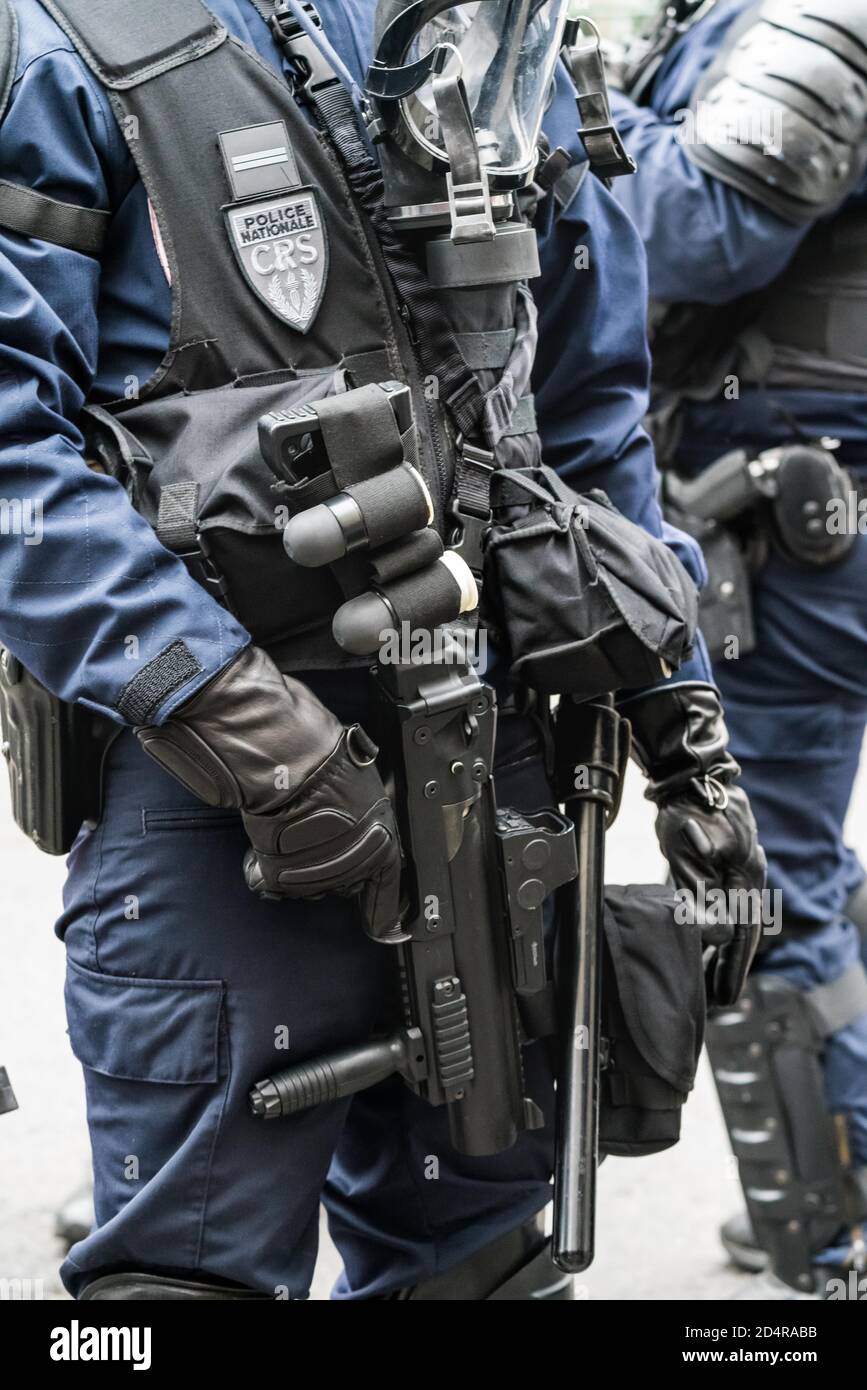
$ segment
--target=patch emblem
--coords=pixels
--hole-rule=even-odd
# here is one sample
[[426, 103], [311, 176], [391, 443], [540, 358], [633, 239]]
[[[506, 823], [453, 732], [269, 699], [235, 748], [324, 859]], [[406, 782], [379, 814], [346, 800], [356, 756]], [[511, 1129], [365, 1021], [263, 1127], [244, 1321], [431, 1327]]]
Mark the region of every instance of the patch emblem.
[[315, 190], [300, 186], [287, 195], [232, 205], [225, 212], [231, 243], [249, 285], [276, 316], [303, 334], [312, 326], [320, 306], [328, 274], [328, 240]]

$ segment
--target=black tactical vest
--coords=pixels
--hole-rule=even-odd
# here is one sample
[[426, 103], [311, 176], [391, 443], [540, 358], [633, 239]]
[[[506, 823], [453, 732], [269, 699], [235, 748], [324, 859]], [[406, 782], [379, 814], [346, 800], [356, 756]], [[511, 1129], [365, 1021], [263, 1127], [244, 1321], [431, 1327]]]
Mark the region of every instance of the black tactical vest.
[[279, 495], [257, 444], [257, 422], [265, 412], [289, 409], [371, 383], [399, 380], [411, 388], [416, 425], [415, 460], [432, 492], [438, 531], [446, 537], [456, 500], [469, 513], [486, 507], [461, 446], [464, 437], [481, 443], [497, 465], [537, 461], [539, 449], [529, 392], [536, 319], [526, 287], [513, 284], [436, 293], [425, 277], [423, 257], [390, 231], [382, 216], [378, 172], [345, 89], [335, 80], [314, 110], [303, 109], [290, 85], [195, 0], [42, 0], [105, 89], [148, 193], [172, 287], [171, 341], [165, 358], [135, 400], [86, 407], [88, 451], [125, 482], [133, 503], [160, 536], [287, 670], [347, 664], [330, 635], [330, 618], [345, 596], [338, 570], [302, 570], [292, 565], [282, 546]]

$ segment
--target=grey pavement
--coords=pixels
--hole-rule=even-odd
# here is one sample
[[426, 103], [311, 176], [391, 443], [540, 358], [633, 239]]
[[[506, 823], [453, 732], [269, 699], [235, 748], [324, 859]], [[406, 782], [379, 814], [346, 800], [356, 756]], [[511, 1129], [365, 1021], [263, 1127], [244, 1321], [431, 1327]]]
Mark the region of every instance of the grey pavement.
[[[51, 930], [61, 899], [64, 865], [41, 854], [12, 825], [4, 779], [0, 792], [0, 1064], [7, 1065], [21, 1109], [0, 1118], [0, 1278], [30, 1279], [35, 1297], [65, 1299], [57, 1274], [61, 1252], [53, 1234], [54, 1208], [81, 1179], [88, 1164], [81, 1074], [68, 1049], [63, 1010], [63, 949]], [[593, 1300], [720, 1300], [744, 1284], [744, 1278], [726, 1264], [716, 1236], [718, 1224], [739, 1205], [739, 1190], [707, 1067], [703, 1064], [697, 1088], [685, 1110], [683, 1140], [675, 1149], [647, 1159], [609, 1159], [601, 1169], [596, 1262], [578, 1284], [578, 1298]], [[620, 818], [608, 840], [608, 879], [612, 882], [659, 882], [664, 868], [653, 837], [652, 809], [642, 798], [641, 778], [631, 772]], [[862, 773], [850, 816], [850, 841], [867, 856], [867, 778]], [[339, 1258], [324, 1234], [312, 1297], [324, 1299], [339, 1267]]]

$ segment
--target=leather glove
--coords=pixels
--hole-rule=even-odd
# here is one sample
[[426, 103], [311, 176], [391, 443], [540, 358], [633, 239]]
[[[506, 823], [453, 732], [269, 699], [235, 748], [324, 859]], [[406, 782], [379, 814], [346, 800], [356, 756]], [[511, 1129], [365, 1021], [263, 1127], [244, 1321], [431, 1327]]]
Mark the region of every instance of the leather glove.
[[[677, 888], [691, 893], [695, 902], [703, 889], [762, 890], [765, 884], [766, 862], [747, 795], [736, 783], [741, 770], [727, 750], [728, 736], [718, 693], [713, 687], [696, 681], [656, 690], [624, 703], [620, 710], [631, 722], [634, 756], [650, 781], [646, 795], [658, 805], [656, 833]], [[755, 910], [755, 899], [739, 898], [748, 910], [733, 914], [737, 920], [702, 927], [709, 1003], [727, 1006], [737, 1002], [762, 936], [761, 912]]]
[[374, 761], [378, 750], [359, 726], [346, 729], [301, 682], [282, 675], [264, 651], [250, 646], [162, 725], [137, 728], [136, 733], [144, 749], [207, 805], [238, 808], [251, 845], [243, 865], [248, 886], [262, 897], [317, 898], [332, 892], [346, 896], [359, 894], [368, 934], [379, 940], [396, 933], [400, 915], [400, 847], [393, 809]]

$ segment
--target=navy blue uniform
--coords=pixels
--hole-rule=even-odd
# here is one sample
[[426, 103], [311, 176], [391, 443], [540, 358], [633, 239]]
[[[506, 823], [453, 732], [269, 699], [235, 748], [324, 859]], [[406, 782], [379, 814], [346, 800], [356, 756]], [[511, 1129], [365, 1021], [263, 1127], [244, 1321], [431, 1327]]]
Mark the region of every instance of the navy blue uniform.
[[[81, 834], [70, 857], [64, 912], [58, 927], [69, 957], [67, 1004], [71, 1045], [85, 1068], [96, 1181], [97, 1230], [70, 1253], [62, 1275], [73, 1294], [107, 1268], [197, 1270], [288, 1298], [306, 1295], [315, 1260], [318, 1204], [322, 1188], [346, 1268], [337, 1297], [374, 1296], [444, 1269], [530, 1216], [550, 1200], [551, 1132], [526, 1135], [510, 1153], [487, 1160], [460, 1158], [448, 1145], [444, 1119], [397, 1083], [279, 1124], [265, 1126], [248, 1113], [246, 1094], [255, 1077], [365, 1034], [393, 983], [390, 954], [362, 936], [355, 907], [342, 901], [263, 904], [247, 893], [240, 870], [245, 840], [237, 814], [205, 808], [142, 753], [130, 732], [123, 732], [108, 755], [102, 821]], [[172, 296], [154, 244], [146, 196], [108, 102], [38, 0], [15, 0], [22, 37], [10, 106], [0, 129], [0, 174], [59, 199], [113, 211], [102, 261], [14, 234], [0, 234], [0, 405], [4, 496], [43, 499], [43, 536], [39, 547], [8, 536], [0, 546], [0, 638], [54, 692], [116, 718], [121, 691], [140, 667], [177, 638], [185, 641], [202, 669], [155, 713], [158, 723], [244, 647], [249, 635], [157, 541], [116, 482], [86, 467], [76, 420], [82, 403], [131, 395], [158, 365], [168, 341]], [[549, 208], [540, 213], [542, 276], [535, 286], [541, 313], [537, 406], [548, 459], [580, 486], [602, 484], [624, 511], [657, 535], [662, 531], [651, 446], [642, 428], [649, 374], [641, 311], [647, 291], [639, 242], [625, 214], [598, 181], [587, 177], [556, 223]], [[505, 720], [499, 741], [501, 801], [530, 808], [548, 800], [531, 731]], [[355, 81], [361, 81], [370, 53], [373, 0], [322, 0], [325, 32]], [[211, 7], [231, 30], [278, 69], [282, 59], [249, 0], [214, 0]], [[353, 679], [318, 677], [315, 688], [341, 718], [369, 721]], [[547, 119], [552, 144], [575, 145], [576, 113], [563, 79]], [[528, 1049], [529, 1088], [551, 1114], [552, 1089], [544, 1048]], [[702, 563], [689, 542], [671, 536], [698, 578]], [[701, 650], [681, 677], [708, 677]], [[576, 247], [589, 249], [590, 269], [575, 270]]]
[[[867, 722], [867, 538], [860, 537], [846, 562], [821, 572], [806, 572], [774, 554], [755, 580], [757, 649], [747, 657], [715, 663], [715, 677], [723, 695], [732, 751], [740, 763], [769, 863], [769, 885], [782, 891], [784, 914], [814, 928], [809, 934], [772, 948], [762, 963], [806, 990], [838, 979], [859, 957], [858, 931], [845, 915], [847, 901], [864, 881], [864, 869], [844, 839], [844, 827]], [[722, 304], [770, 284], [784, 271], [811, 228], [791, 225], [755, 201], [698, 168], [685, 153], [678, 121], [733, 23], [751, 7], [751, 0], [720, 0], [668, 53], [655, 79], [648, 105], [639, 107], [619, 92], [611, 96], [616, 121], [640, 170], [637, 178], [616, 183], [618, 201], [629, 213], [647, 248], [651, 298], [660, 303]], [[857, 477], [867, 472], [867, 398], [861, 394], [741, 386], [740, 398], [686, 403], [677, 469], [691, 475], [735, 447], [757, 452], [792, 440], [794, 420], [803, 437], [840, 439], [839, 460]], [[865, 1015], [831, 1039], [826, 1053], [826, 1089], [830, 1107], [849, 1116], [856, 1164], [867, 1163], [867, 1019]], [[867, 201], [867, 172], [851, 203]]]

